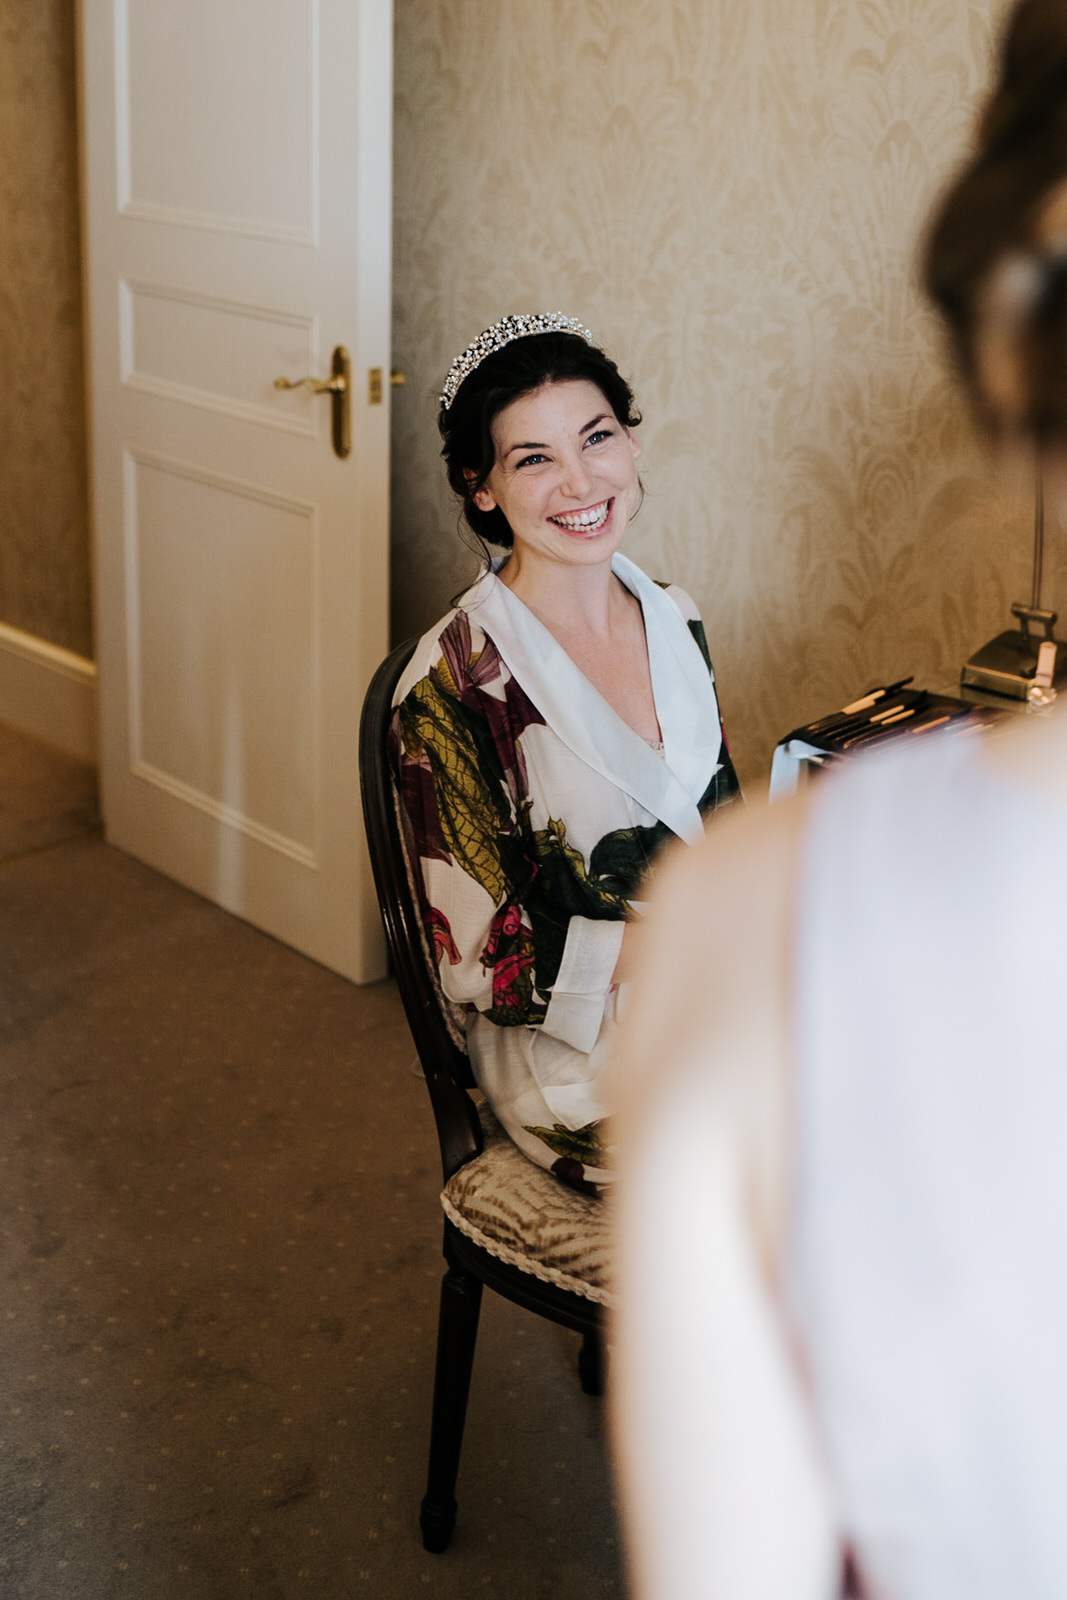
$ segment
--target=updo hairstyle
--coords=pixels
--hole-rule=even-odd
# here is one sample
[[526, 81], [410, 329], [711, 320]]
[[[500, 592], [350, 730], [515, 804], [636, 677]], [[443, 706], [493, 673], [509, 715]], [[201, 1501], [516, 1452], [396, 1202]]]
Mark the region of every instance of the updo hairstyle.
[[981, 423], [998, 440], [1029, 437], [1039, 446], [1067, 444], [1067, 0], [1021, 0], [1009, 14], [1001, 44], [999, 77], [979, 126], [976, 151], [936, 209], [926, 239], [924, 276], [927, 291], [944, 315], [960, 369]]
[[461, 383], [449, 407], [440, 409], [437, 422], [444, 442], [442, 450], [450, 486], [461, 501], [466, 522], [478, 538], [509, 550], [513, 543], [512, 531], [499, 507], [483, 513], [474, 503], [474, 495], [484, 486], [497, 459], [491, 428], [497, 416], [512, 402], [553, 382], [586, 381], [600, 389], [620, 424], [631, 429], [642, 421], [630, 387], [608, 355], [579, 335], [562, 331], [525, 335], [487, 356]]

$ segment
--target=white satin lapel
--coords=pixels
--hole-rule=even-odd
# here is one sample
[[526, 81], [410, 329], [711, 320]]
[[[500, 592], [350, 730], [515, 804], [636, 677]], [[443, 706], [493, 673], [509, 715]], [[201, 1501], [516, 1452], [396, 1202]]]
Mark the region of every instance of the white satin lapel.
[[[512, 675], [521, 683], [553, 731], [574, 754], [690, 843], [702, 836], [703, 828], [697, 804], [716, 766], [713, 760], [704, 783], [692, 792], [676, 771], [696, 769], [685, 753], [685, 740], [694, 736], [684, 704], [693, 705], [688, 686], [694, 680], [691, 670], [684, 670], [685, 689], [669, 693], [668, 686], [686, 656], [679, 640], [671, 642], [669, 620], [662, 612], [653, 624], [656, 658], [652, 668], [653, 690], [667, 754], [663, 761], [605, 702], [545, 627], [511, 591], [491, 574], [486, 574], [459, 603], [490, 636]], [[673, 603], [627, 560], [620, 577], [645, 605], [645, 590], [651, 590], [650, 603], [658, 612], [657, 600], [672, 609], [676, 628], [681, 629], [701, 667], [705, 685], [711, 683], [699, 651]], [[718, 729], [717, 710], [712, 689], [712, 724]], [[661, 697], [670, 702], [661, 709]]]
[[713, 679], [700, 648], [674, 602], [631, 561], [616, 554], [612, 570], [642, 602], [654, 697], [664, 743], [666, 760], [695, 803], [700, 800], [721, 764], [722, 742], [717, 699]]

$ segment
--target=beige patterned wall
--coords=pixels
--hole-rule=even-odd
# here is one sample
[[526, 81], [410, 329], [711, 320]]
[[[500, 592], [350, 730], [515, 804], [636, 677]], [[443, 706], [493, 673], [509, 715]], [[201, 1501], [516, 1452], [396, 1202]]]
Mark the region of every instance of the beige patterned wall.
[[73, 0], [0, 0], [0, 621], [81, 654], [91, 655], [89, 556], [78, 217]]
[[[1029, 517], [1025, 485], [994, 485], [946, 376], [936, 327], [912, 283], [916, 243], [929, 203], [966, 144], [1002, 9], [1002, 0], [537, 0], [397, 0], [395, 359], [409, 379], [397, 396], [394, 459], [394, 623], [398, 636], [430, 624], [469, 571], [437, 460], [434, 393], [453, 354], [504, 310], [563, 309], [584, 319], [634, 379], [643, 412], [645, 504], [626, 547], [650, 571], [688, 586], [704, 609], [735, 754], [749, 780], [762, 776], [777, 736], [874, 682], [914, 672], [922, 683], [949, 682], [970, 650], [1009, 623], [1008, 602], [1029, 596]], [[1067, 570], [1060, 566], [1047, 585], [1067, 606]]]

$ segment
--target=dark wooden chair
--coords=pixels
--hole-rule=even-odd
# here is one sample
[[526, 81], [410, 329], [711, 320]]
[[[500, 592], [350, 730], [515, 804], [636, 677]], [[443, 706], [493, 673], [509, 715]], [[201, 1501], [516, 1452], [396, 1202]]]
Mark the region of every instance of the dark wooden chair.
[[456, 1016], [439, 987], [416, 904], [387, 741], [393, 692], [414, 651], [414, 639], [396, 648], [376, 671], [364, 702], [360, 733], [360, 762], [363, 809], [376, 888], [396, 978], [431, 1099], [443, 1162], [444, 1255], [447, 1263], [441, 1293], [427, 1489], [419, 1517], [425, 1549], [438, 1553], [447, 1549], [456, 1518], [455, 1492], [483, 1286], [526, 1308], [584, 1335], [577, 1370], [586, 1393], [602, 1393], [601, 1312], [610, 1303], [608, 1230], [601, 1201], [572, 1190], [526, 1159], [505, 1135], [486, 1107], [477, 1104], [475, 1085]]

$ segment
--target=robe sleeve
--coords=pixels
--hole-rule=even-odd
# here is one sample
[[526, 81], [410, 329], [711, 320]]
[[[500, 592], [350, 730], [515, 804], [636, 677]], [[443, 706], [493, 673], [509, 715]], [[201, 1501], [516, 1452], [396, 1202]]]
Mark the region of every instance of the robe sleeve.
[[[393, 757], [412, 857], [417, 859], [416, 887], [428, 940], [437, 960], [440, 983], [449, 1001], [477, 1009], [499, 1026], [535, 1026], [586, 1053], [595, 1044], [622, 941], [623, 921], [567, 915], [561, 908], [548, 937], [538, 863], [529, 826], [525, 766], [518, 740], [522, 727], [543, 719], [510, 681], [507, 696], [481, 655], [470, 659], [471, 674], [482, 668], [475, 684], [460, 675], [461, 654], [439, 661], [408, 692], [393, 714]], [[530, 899], [538, 897], [539, 915], [531, 916]]]
[[594, 1047], [603, 1018], [605, 997], [611, 986], [621, 949], [625, 923], [620, 920], [596, 920], [575, 916], [569, 921], [563, 955], [544, 1023], [544, 1030], [588, 1054]]

